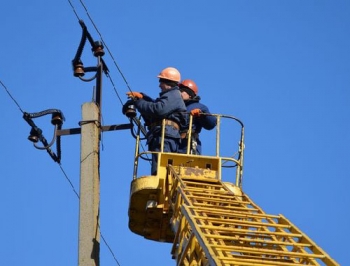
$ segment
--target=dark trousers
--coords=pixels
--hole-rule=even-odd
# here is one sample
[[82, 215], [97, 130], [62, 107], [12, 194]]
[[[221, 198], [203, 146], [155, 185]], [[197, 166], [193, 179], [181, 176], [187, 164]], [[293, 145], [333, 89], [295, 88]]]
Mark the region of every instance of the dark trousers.
[[[194, 154], [199, 155], [201, 154], [201, 141], [198, 139], [192, 139], [190, 142], [191, 147], [190, 150], [190, 154]], [[181, 153], [186, 154], [187, 152], [187, 150], [188, 138], [182, 138], [180, 144], [179, 143], [178, 153]]]
[[[166, 152], [174, 152], [174, 153], [178, 152], [179, 142], [180, 144], [180, 139], [175, 138], [165, 137], [164, 142], [164, 147], [163, 151]], [[160, 136], [156, 136], [150, 141], [149, 146], [149, 151], [161, 152], [160, 151], [161, 145], [161, 140]], [[151, 175], [156, 175], [157, 173], [157, 168], [158, 154], [157, 153], [153, 154], [152, 155]]]

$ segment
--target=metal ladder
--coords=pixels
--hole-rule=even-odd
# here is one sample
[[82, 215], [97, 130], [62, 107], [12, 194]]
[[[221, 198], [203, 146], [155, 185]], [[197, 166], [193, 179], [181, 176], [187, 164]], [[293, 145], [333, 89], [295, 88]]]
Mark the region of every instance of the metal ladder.
[[339, 265], [325, 252], [282, 215], [268, 215], [259, 207], [244, 193], [234, 193], [229, 184], [216, 179], [201, 178], [181, 179], [174, 169], [170, 169], [173, 179], [173, 183], [169, 195], [169, 206], [172, 210], [173, 214], [170, 221], [175, 237], [171, 253], [177, 264], [194, 266], [203, 265], [245, 265], [280, 266], [303, 265]]

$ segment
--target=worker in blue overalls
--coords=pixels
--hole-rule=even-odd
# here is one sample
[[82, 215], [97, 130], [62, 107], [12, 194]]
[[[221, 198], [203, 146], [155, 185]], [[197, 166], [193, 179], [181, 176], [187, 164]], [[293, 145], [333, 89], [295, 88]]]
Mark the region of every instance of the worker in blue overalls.
[[[127, 92], [128, 97], [132, 99], [135, 107], [140, 113], [143, 118], [148, 129], [146, 136], [149, 151], [154, 151], [159, 152], [161, 147], [161, 132], [162, 120], [165, 119], [164, 152], [178, 152], [180, 141], [180, 129], [186, 126], [187, 121], [186, 108], [185, 104], [181, 96], [178, 85], [181, 79], [180, 73], [176, 68], [168, 67], [163, 69], [157, 77], [159, 78], [159, 86], [161, 90], [158, 99], [153, 99], [144, 93], [136, 92]], [[158, 154], [152, 154], [152, 161], [151, 174], [156, 176]], [[130, 102], [124, 105], [123, 110], [126, 105], [130, 104]]]
[[[208, 107], [200, 102], [200, 96], [198, 96], [198, 88], [196, 84], [193, 80], [187, 79], [182, 81], [179, 85], [182, 97], [185, 103], [187, 110], [187, 112], [193, 115], [192, 130], [192, 137], [190, 142], [191, 146], [190, 150], [190, 154], [196, 154], [200, 155], [202, 151], [202, 144], [199, 138], [199, 134], [203, 128], [209, 130], [215, 128], [217, 122], [216, 117], [210, 116], [210, 112]], [[188, 140], [185, 132], [184, 134], [179, 147], [179, 153], [187, 153]]]

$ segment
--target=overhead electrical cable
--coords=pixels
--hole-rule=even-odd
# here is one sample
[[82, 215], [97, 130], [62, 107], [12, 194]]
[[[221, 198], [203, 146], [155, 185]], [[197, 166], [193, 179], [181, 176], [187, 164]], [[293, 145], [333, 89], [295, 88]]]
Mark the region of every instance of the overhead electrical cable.
[[[0, 79], [0, 83], [2, 86], [6, 91], [9, 96], [15, 104], [20, 110], [23, 114], [26, 114], [16, 100], [12, 95], [9, 90], [1, 80]], [[61, 162], [58, 162], [59, 165], [62, 172], [66, 178], [73, 190], [73, 191], [77, 196], [79, 199], [79, 195], [74, 186], [72, 182], [68, 176], [65, 172], [61, 164]]]
[[[122, 78], [127, 87], [130, 92], [132, 91], [130, 86], [125, 76], [118, 65], [113, 55], [105, 41], [103, 39], [102, 35], [97, 27], [95, 22], [93, 20], [86, 6], [82, 0], [79, 0], [86, 13], [86, 14], [101, 40], [101, 42], [106, 49], [114, 64]], [[144, 128], [140, 122], [140, 120], [135, 117], [134, 117], [129, 120], [136, 125], [139, 128], [145, 137], [147, 132]], [[119, 94], [117, 90], [114, 82], [109, 72], [106, 76], [107, 76], [110, 81], [115, 92], [122, 106], [124, 103]], [[78, 14], [71, 0], [68, 0], [69, 3], [74, 13], [80, 24], [81, 24], [82, 20]], [[141, 144], [141, 148], [145, 151], [145, 147]], [[133, 136], [137, 133], [133, 132]]]
[[[9, 90], [1, 80], [0, 79], [0, 83], [1, 85], [7, 93], [17, 107], [18, 107], [22, 114], [26, 115], [27, 114], [28, 116], [28, 113], [24, 112], [23, 110], [17, 101], [12, 95]], [[80, 200], [80, 197], [71, 180], [66, 173], [62, 166], [61, 162], [59, 161], [54, 161], [58, 163], [61, 170], [66, 179], [70, 185], [72, 187], [73, 191], [79, 200]], [[105, 244], [112, 256], [117, 265], [120, 266], [120, 265], [113, 251], [103, 235], [100, 228], [100, 232], [101, 238]], [[99, 227], [101, 226], [99, 225], [98, 225]]]
[[22, 113], [24, 113], [24, 112], [18, 103], [11, 94], [8, 89], [2, 81], [0, 79], [0, 83], [3, 87], [9, 96], [17, 106]]

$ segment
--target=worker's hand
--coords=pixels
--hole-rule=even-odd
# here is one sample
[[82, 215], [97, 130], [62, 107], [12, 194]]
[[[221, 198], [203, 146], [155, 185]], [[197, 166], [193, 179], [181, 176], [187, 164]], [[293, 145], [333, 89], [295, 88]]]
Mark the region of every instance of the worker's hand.
[[141, 93], [137, 92], [127, 92], [126, 94], [129, 98], [136, 99], [142, 99], [143, 97], [143, 95]]
[[190, 112], [192, 116], [199, 116], [201, 114], [201, 110], [198, 108], [191, 110]]

